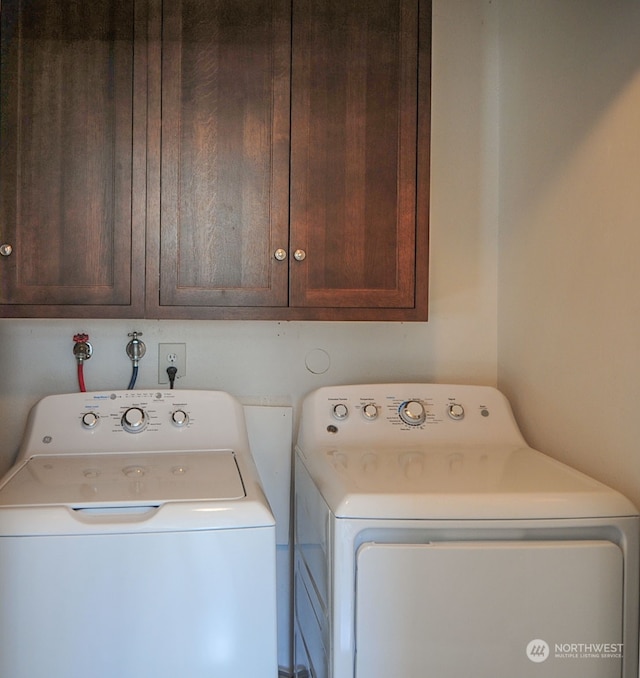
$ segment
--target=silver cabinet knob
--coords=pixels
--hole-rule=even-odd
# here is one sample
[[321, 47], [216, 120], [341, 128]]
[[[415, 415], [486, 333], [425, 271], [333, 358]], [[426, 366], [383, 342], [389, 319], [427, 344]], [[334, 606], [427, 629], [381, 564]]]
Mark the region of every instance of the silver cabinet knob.
[[1, 245], [0, 246], [0, 255], [6, 257], [10, 256], [12, 254], [13, 248], [11, 244], [6, 243]]
[[274, 256], [276, 260], [281, 261], [285, 260], [287, 257], [287, 253], [285, 249], [279, 248], [274, 252]]
[[298, 261], [303, 261], [306, 257], [306, 253], [305, 251], [301, 249], [297, 249], [294, 253], [294, 258]]

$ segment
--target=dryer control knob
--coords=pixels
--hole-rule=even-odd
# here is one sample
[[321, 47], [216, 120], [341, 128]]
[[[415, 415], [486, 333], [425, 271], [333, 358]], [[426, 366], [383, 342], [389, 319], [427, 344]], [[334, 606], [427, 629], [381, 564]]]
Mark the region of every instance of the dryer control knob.
[[422, 403], [415, 400], [403, 402], [399, 409], [399, 415], [402, 421], [408, 425], [417, 426], [423, 424], [426, 418], [426, 412]]
[[347, 418], [349, 413], [348, 407], [342, 403], [337, 403], [333, 408], [333, 416], [339, 420], [343, 420]]
[[363, 407], [362, 411], [364, 418], [368, 420], [375, 420], [378, 416], [378, 410], [377, 406], [373, 403], [368, 403]]
[[130, 433], [138, 433], [142, 431], [146, 428], [148, 421], [148, 416], [143, 409], [136, 407], [132, 407], [125, 411], [121, 419], [121, 423], [124, 430]]
[[465, 412], [463, 406], [457, 403], [451, 403], [448, 407], [448, 413], [451, 418], [455, 420], [460, 420], [464, 418]]

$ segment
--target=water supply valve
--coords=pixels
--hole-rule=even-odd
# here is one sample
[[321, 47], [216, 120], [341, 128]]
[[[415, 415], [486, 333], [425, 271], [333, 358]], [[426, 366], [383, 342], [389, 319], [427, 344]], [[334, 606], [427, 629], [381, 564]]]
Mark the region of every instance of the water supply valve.
[[76, 361], [80, 364], [92, 357], [93, 348], [91, 344], [88, 340], [89, 338], [88, 334], [83, 333], [79, 333], [73, 336], [74, 343], [73, 352]]
[[146, 345], [138, 337], [142, 336], [142, 334], [135, 331], [127, 335], [132, 338], [127, 345], [126, 350], [128, 356], [133, 363], [134, 367], [138, 365], [138, 363], [146, 353]]

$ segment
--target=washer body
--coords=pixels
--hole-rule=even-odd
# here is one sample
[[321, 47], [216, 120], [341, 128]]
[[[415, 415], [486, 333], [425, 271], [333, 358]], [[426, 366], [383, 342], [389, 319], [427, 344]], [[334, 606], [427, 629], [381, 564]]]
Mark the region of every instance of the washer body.
[[386, 678], [390, 675], [497, 678], [636, 678], [638, 670], [638, 512], [621, 494], [527, 446], [517, 427], [506, 399], [492, 387], [390, 384], [321, 388], [305, 398], [296, 452], [295, 501], [295, 663], [315, 678]]
[[275, 523], [259, 481], [247, 441], [242, 406], [226, 392], [176, 391], [125, 391], [61, 395], [45, 398], [33, 408], [16, 464], [0, 483], [0, 675], [15, 678], [119, 678], [231, 677], [249, 675], [270, 678], [277, 676], [275, 574]]

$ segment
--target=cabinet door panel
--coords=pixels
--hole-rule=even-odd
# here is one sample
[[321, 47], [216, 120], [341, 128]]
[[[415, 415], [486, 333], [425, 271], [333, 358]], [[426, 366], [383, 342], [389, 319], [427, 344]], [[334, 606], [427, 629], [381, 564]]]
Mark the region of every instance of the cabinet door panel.
[[29, 315], [28, 305], [68, 304], [78, 306], [97, 304], [130, 306], [132, 278], [132, 217], [134, 37], [135, 24], [134, 5], [127, 0], [95, 0], [90, 3], [79, 0], [3, 0], [1, 12], [2, 45], [1, 84], [1, 239], [13, 246], [13, 253], [0, 261], [0, 302], [17, 306], [7, 309], [7, 314]]
[[294, 0], [293, 31], [291, 245], [307, 252], [304, 261], [291, 263], [291, 305], [313, 307], [368, 307], [413, 308], [416, 303], [416, 241], [417, 209], [419, 13], [417, 0], [375, 0], [365, 3], [354, 0]]
[[287, 305], [287, 263], [274, 259], [275, 249], [288, 249], [288, 166], [290, 18], [289, 3], [281, 0], [238, 1], [169, 0], [163, 6], [162, 65], [162, 149], [160, 235], [160, 305], [218, 306]]

